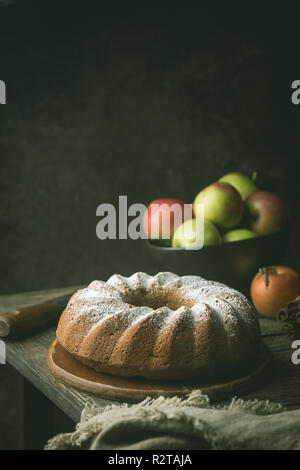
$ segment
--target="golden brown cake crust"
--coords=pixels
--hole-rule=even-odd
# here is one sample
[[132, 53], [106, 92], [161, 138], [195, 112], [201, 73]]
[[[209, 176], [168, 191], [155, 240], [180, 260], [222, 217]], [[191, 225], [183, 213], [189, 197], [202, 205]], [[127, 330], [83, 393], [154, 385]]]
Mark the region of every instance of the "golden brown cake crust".
[[203, 378], [223, 374], [253, 359], [258, 351], [261, 340], [259, 325], [255, 310], [248, 300], [240, 293], [222, 284], [206, 280], [197, 276], [179, 276], [168, 272], [150, 276], [144, 273], [137, 273], [128, 278], [118, 275], [112, 276], [107, 282], [94, 281], [85, 289], [80, 290], [72, 296], [60, 319], [57, 330], [57, 337], [61, 345], [83, 363], [101, 372], [122, 376], [141, 376], [153, 379], [182, 379], [194, 377]]

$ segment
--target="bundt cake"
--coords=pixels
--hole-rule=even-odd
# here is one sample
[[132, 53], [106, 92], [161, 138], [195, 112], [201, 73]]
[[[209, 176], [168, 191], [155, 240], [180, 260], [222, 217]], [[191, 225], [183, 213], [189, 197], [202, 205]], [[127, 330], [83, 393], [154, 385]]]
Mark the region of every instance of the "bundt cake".
[[251, 361], [258, 354], [261, 338], [257, 315], [252, 305], [241, 293], [217, 282], [208, 281], [198, 276], [186, 276], [180, 277], [170, 272], [161, 272], [154, 276], [139, 272], [128, 278], [115, 274], [106, 282], [95, 280], [87, 287], [76, 292], [71, 298], [60, 319], [57, 330], [57, 338], [62, 347], [83, 363], [99, 371], [119, 376], [141, 376], [153, 379], [179, 379], [195, 377], [202, 378], [224, 374]]

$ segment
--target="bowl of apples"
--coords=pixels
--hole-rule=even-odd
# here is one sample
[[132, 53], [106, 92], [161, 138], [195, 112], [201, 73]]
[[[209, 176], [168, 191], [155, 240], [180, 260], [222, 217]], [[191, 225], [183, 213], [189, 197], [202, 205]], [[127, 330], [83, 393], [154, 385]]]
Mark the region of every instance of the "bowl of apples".
[[[176, 218], [170, 208], [175, 206], [185, 208], [185, 203], [179, 199], [168, 198], [155, 200], [148, 207], [144, 217], [144, 229], [147, 235], [147, 245], [152, 251], [151, 255], [159, 270], [172, 271], [182, 275], [186, 274], [197, 275], [227, 284], [249, 295], [249, 287], [252, 277], [260, 267], [280, 263], [287, 245], [288, 233], [285, 227], [289, 212], [283, 201], [274, 193], [257, 189], [254, 181], [242, 173], [234, 172], [226, 175], [206, 187], [197, 194], [192, 205], [192, 210], [188, 219], [183, 209], [181, 219]], [[202, 245], [200, 249], [197, 231], [200, 225], [202, 232]], [[198, 213], [202, 213], [202, 226], [196, 222]], [[201, 212], [197, 211], [201, 206]]]

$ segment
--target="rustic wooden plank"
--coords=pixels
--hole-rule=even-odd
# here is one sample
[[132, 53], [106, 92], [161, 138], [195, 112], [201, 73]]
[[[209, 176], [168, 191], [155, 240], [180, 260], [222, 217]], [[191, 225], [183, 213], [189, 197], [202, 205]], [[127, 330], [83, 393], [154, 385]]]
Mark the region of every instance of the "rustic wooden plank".
[[261, 329], [263, 337], [270, 336], [279, 335], [283, 335], [282, 331], [281, 330], [281, 326], [279, 322], [278, 323], [275, 319], [263, 318], [265, 317], [260, 317], [259, 319], [261, 327]]
[[294, 350], [291, 347], [291, 343], [285, 335], [276, 335], [272, 336], [265, 336], [264, 341], [269, 347], [272, 352], [273, 357], [272, 374], [270, 380], [263, 388], [252, 393], [244, 397], [252, 399], [256, 398], [261, 399], [267, 399], [271, 401], [280, 403], [288, 409], [295, 409], [300, 407], [300, 365], [296, 365], [292, 363], [292, 354]]
[[55, 328], [52, 327], [29, 338], [24, 339], [20, 341], [12, 341], [7, 344], [7, 361], [25, 377], [66, 413], [69, 417], [75, 421], [79, 420], [81, 411], [86, 404], [92, 402], [100, 406], [106, 406], [109, 402], [78, 391], [65, 385], [56, 379], [49, 370], [46, 361], [46, 357], [49, 346], [55, 337]]
[[263, 388], [252, 393], [247, 395], [243, 396], [244, 399], [251, 399], [268, 400], [273, 402], [280, 403], [289, 410], [296, 409], [300, 408], [300, 382], [299, 377], [293, 376], [288, 377], [279, 377], [271, 379]]
[[[89, 394], [77, 391], [57, 380], [50, 372], [47, 366], [46, 357], [48, 347], [55, 337], [55, 326], [46, 329], [27, 338], [7, 342], [7, 361], [60, 408], [75, 422], [79, 420], [82, 409], [88, 403], [103, 407], [112, 402]], [[294, 366], [291, 361], [291, 345], [287, 338], [281, 333], [280, 326], [275, 320], [261, 318], [260, 323], [265, 342], [270, 348], [274, 357], [274, 372], [272, 380], [261, 389], [246, 396], [250, 398], [267, 399], [281, 403], [291, 409], [300, 407], [300, 366]], [[68, 287], [43, 291], [1, 296], [0, 301], [0, 313], [20, 307], [47, 300], [60, 295], [65, 295], [74, 291], [77, 287]]]
[[276, 336], [264, 336], [263, 340], [265, 344], [266, 344], [271, 348], [273, 352], [280, 351], [286, 351], [292, 353], [291, 343], [285, 335], [280, 335]]
[[[111, 402], [76, 390], [63, 384], [54, 377], [49, 370], [46, 361], [46, 357], [49, 346], [55, 337], [55, 325], [24, 339], [7, 341], [7, 362], [9, 363], [40, 390], [72, 419], [76, 422], [80, 419], [80, 415], [82, 410], [87, 403], [91, 403], [103, 407]], [[0, 297], [0, 313], [13, 309], [50, 299], [54, 297], [71, 293], [77, 288], [70, 288], [56, 289], [48, 291], [33, 292]]]
[[52, 298], [65, 295], [71, 294], [83, 286], [73, 286], [71, 287], [59, 288], [55, 289], [27, 292], [10, 295], [4, 295], [0, 296], [0, 313], [5, 313], [16, 308], [28, 306], [43, 302]]

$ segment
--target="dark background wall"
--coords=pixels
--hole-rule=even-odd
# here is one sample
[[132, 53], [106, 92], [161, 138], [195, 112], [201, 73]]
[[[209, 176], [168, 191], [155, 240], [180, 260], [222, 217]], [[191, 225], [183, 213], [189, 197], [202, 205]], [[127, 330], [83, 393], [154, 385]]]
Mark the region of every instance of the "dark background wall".
[[138, 270], [154, 272], [158, 269], [143, 241], [101, 241], [96, 238], [96, 207], [103, 202], [117, 203], [118, 195], [128, 195], [128, 202], [148, 202], [159, 197], [177, 197], [188, 202], [206, 185], [229, 171], [258, 172], [258, 186], [277, 192], [293, 207], [295, 224], [285, 262], [299, 269], [298, 223], [299, 193], [298, 174], [299, 146], [297, 140], [300, 109], [290, 103], [290, 86], [292, 81], [300, 78], [295, 39], [297, 30], [291, 14], [268, 9], [232, 10], [200, 6], [184, 5], [144, 6], [127, 3], [91, 8], [89, 3], [57, 2], [36, 2], [23, 0], [8, 8], [0, 8], [0, 78], [7, 83], [7, 105], [0, 107], [0, 157], [1, 161], [0, 188], [1, 293], [30, 290], [66, 285], [77, 285], [96, 278], [106, 278], [114, 272], [130, 274]]

